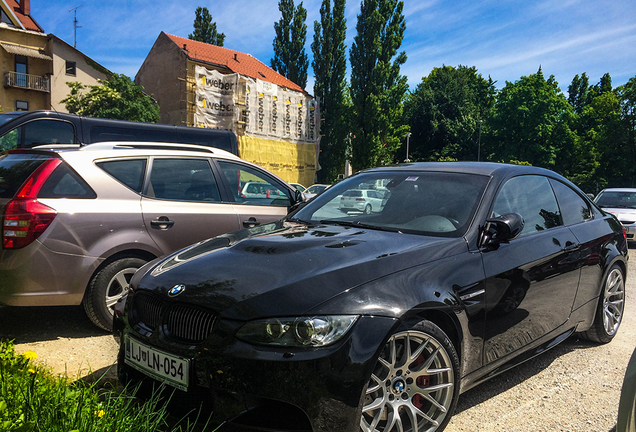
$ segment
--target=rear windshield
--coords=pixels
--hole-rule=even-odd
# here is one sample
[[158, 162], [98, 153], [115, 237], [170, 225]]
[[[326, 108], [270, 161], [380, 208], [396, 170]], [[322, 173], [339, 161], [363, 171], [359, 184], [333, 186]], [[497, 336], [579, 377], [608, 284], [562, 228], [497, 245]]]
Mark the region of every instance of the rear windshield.
[[50, 158], [50, 156], [38, 154], [6, 154], [0, 156], [0, 198], [12, 198], [29, 176], [46, 160]]

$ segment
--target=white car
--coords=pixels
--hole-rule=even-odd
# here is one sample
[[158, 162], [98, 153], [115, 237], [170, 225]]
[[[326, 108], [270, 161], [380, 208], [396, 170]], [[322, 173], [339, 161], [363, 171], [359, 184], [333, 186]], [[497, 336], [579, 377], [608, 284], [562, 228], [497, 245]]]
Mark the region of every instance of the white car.
[[636, 188], [609, 188], [601, 191], [597, 196], [594, 202], [604, 210], [616, 216], [625, 228], [626, 235], [628, 242], [636, 242]]
[[373, 190], [353, 189], [345, 192], [341, 197], [339, 206], [340, 210], [345, 212], [354, 211], [364, 212], [365, 214], [369, 214], [373, 212], [379, 212], [382, 208], [384, 201], [384, 195], [381, 191]]
[[306, 199], [308, 199], [312, 198], [321, 193], [331, 185], [321, 184], [314, 184], [306, 189], [303, 193]]

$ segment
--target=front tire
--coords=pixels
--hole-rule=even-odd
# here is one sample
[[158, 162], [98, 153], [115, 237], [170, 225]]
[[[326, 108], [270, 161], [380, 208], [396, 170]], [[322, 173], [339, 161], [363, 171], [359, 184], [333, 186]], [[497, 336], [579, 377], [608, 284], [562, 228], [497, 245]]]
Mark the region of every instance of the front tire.
[[459, 358], [453, 345], [447, 336], [438, 326], [428, 321], [423, 321], [411, 329], [397, 332], [389, 338], [378, 359], [370, 380], [362, 397], [362, 409], [360, 428], [362, 432], [441, 432], [446, 426], [455, 409], [459, 393]]
[[601, 293], [595, 315], [594, 321], [591, 328], [580, 335], [585, 339], [599, 343], [608, 343], [613, 339], [617, 332], [623, 317], [625, 300], [625, 284], [623, 271], [619, 265], [614, 264], [610, 269], [606, 277]]
[[91, 279], [83, 300], [83, 305], [88, 316], [94, 324], [105, 330], [111, 331], [113, 322], [113, 309], [118, 300], [128, 292], [129, 288], [129, 283], [137, 269], [144, 265], [146, 261], [142, 259], [129, 257], [114, 261], [103, 268]]

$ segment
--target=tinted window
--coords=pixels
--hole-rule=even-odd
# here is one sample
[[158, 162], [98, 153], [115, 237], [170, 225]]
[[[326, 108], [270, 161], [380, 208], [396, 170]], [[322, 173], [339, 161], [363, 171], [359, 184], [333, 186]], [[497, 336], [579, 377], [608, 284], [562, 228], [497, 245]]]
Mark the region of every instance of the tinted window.
[[561, 215], [564, 225], [572, 225], [590, 219], [591, 215], [590, 209], [585, 200], [569, 187], [561, 182], [551, 179], [550, 180], [557, 198], [561, 213]]
[[97, 163], [98, 166], [119, 181], [136, 192], [141, 194], [146, 166], [146, 159], [137, 159], [135, 160], [123, 160], [109, 161]]
[[493, 207], [493, 217], [509, 213], [518, 213], [523, 217], [525, 224], [521, 236], [563, 225], [555, 196], [547, 178], [542, 176], [520, 176], [508, 180], [500, 190]]
[[220, 202], [220, 196], [217, 184], [207, 159], [154, 159], [152, 166], [148, 196], [160, 199], [199, 202]]
[[[242, 204], [252, 205], [273, 206], [280, 206], [285, 207], [289, 206], [291, 201], [286, 188], [264, 173], [250, 167], [230, 162], [220, 161], [219, 164], [228, 183], [235, 202]], [[258, 191], [256, 193], [248, 192], [252, 190]]]
[[85, 181], [64, 163], [63, 163], [51, 174], [38, 194], [38, 198], [63, 198], [86, 199], [93, 199], [97, 196], [92, 189], [87, 185]]
[[[75, 132], [73, 124], [64, 121], [52, 120], [37, 120], [25, 124], [17, 128], [11, 143], [12, 147], [4, 147], [7, 148], [14, 148], [19, 147], [28, 148], [40, 145], [53, 144], [69, 144], [75, 142]], [[8, 132], [3, 138], [9, 136], [13, 132]]]
[[9, 154], [0, 157], [0, 198], [12, 198], [18, 190], [27, 179], [45, 160], [49, 159], [47, 155], [27, 154]]

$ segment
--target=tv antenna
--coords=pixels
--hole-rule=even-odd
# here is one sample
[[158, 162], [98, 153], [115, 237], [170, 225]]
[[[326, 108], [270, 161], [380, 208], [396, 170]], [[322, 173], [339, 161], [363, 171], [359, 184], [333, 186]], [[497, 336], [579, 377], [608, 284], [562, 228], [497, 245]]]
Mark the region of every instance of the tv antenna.
[[74, 8], [70, 9], [69, 8], [69, 12], [73, 11], [74, 13], [74, 18], [73, 22], [74, 26], [74, 48], [76, 48], [77, 32], [77, 28], [81, 28], [81, 26], [78, 26], [77, 23], [77, 16], [76, 18], [77, 9], [83, 5], [81, 5]]

